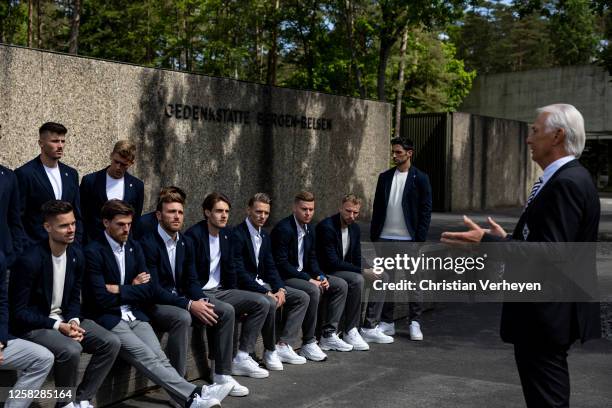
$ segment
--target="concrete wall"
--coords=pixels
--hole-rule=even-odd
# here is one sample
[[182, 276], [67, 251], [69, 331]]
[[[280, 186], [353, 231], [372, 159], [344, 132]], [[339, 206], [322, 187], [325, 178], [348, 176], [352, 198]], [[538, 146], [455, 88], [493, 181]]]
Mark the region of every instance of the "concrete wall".
[[[45, 121], [61, 122], [69, 129], [65, 163], [77, 168], [81, 176], [107, 166], [109, 151], [118, 139], [131, 139], [139, 148], [137, 163], [131, 172], [145, 181], [145, 211], [153, 209], [156, 193], [161, 186], [172, 184], [185, 188], [188, 194], [187, 223], [194, 223], [200, 216], [199, 206], [206, 193], [215, 190], [223, 191], [234, 201], [232, 222], [241, 221], [248, 197], [259, 190], [271, 193], [273, 200], [273, 220], [288, 214], [293, 194], [300, 189], [311, 189], [318, 197], [316, 218], [322, 218], [334, 212], [342, 195], [350, 191], [365, 197], [362, 216], [369, 217], [378, 173], [388, 167], [388, 139], [390, 132], [390, 104], [311, 92], [269, 87], [227, 79], [167, 71], [0, 45], [0, 134], [4, 148], [0, 150], [0, 162], [13, 169], [38, 154], [37, 129]], [[186, 119], [165, 116], [168, 103], [249, 111], [250, 124]], [[256, 114], [264, 112], [331, 119], [332, 130], [318, 130], [257, 124]]]
[[474, 82], [472, 90], [461, 106], [460, 111], [483, 115], [529, 122], [534, 120], [536, 107], [560, 102], [573, 104], [584, 115], [587, 132], [600, 132], [612, 134], [612, 79], [605, 69], [595, 65], [573, 66], [508, 73], [504, 73], [478, 76]]
[[447, 163], [451, 168], [451, 211], [488, 209], [523, 206], [533, 184], [541, 172], [535, 163], [531, 161], [529, 150], [525, 142], [527, 134], [527, 123], [464, 113], [452, 113], [451, 157]]

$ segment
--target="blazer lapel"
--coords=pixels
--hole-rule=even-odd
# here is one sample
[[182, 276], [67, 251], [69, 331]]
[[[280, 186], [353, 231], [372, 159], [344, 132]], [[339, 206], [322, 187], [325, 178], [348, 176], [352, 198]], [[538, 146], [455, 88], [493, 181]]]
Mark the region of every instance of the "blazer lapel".
[[[39, 157], [34, 167], [35, 169], [35, 175], [39, 182], [45, 189], [48, 195], [54, 199], [55, 199], [55, 194], [52, 186], [49, 180], [43, 165]], [[60, 170], [61, 172], [61, 167]]]
[[62, 302], [62, 310], [65, 311], [67, 307], [71, 300], [70, 296], [72, 292], [72, 287], [74, 284], [75, 269], [77, 264], [75, 255], [69, 246], [66, 253], [66, 267], [64, 284]]
[[341, 259], [343, 258], [342, 237], [341, 223], [340, 216], [338, 213], [337, 215], [332, 218], [333, 222], [334, 228], [336, 235], [336, 249], [337, 253]]
[[94, 181], [95, 185], [94, 187], [94, 191], [98, 192], [99, 197], [102, 203], [104, 203], [108, 201], [106, 189], [106, 171], [108, 167], [107, 168], [97, 173]]
[[[202, 240], [204, 248], [204, 254], [206, 263], [209, 269], [210, 267], [210, 248], [209, 233], [206, 222], [203, 228], [204, 232], [204, 236], [203, 236]], [[222, 241], [220, 237], [220, 246], [222, 245]]]
[[[132, 280], [135, 276], [132, 272], [133, 271], [133, 267], [135, 263], [134, 254], [134, 249], [132, 245], [128, 242], [124, 247], [125, 255], [125, 280], [124, 284], [131, 284]], [[136, 272], [139, 273], [143, 271]]]
[[384, 182], [384, 186], [385, 190], [384, 189], [385, 195], [385, 203], [389, 203], [390, 192], [392, 184], [394, 173], [395, 175], [395, 168], [393, 172], [389, 172], [385, 174]]
[[[251, 258], [252, 263], [257, 267], [259, 261], [255, 258], [255, 254], [253, 244], [250, 233], [247, 223], [247, 221], [245, 221], [242, 226], [243, 230], [246, 234], [246, 238], [247, 238], [249, 254]], [[262, 241], [262, 246], [263, 244], [263, 230], [261, 231]], [[261, 250], [260, 253], [261, 255]], [[209, 258], [210, 260], [210, 255]]]
[[66, 168], [66, 166], [61, 163], [58, 163], [62, 182], [62, 200], [67, 201], [71, 201], [71, 197], [73, 196], [72, 188], [72, 184], [69, 179], [69, 174]]
[[[165, 243], [162, 238], [156, 230], [155, 233], [155, 237], [160, 248], [161, 252], [161, 257], [163, 266], [168, 272], [174, 281], [174, 277], [172, 273], [172, 269], [170, 263]], [[178, 256], [175, 256], [175, 263], [178, 264]], [[178, 252], [178, 245], [177, 250]]]
[[49, 252], [45, 252], [44, 267], [43, 275], [44, 289], [44, 293], [46, 298], [46, 302], [50, 307], [52, 302], [53, 282], [53, 263], [50, 250], [47, 251]]
[[413, 166], [411, 166], [407, 175], [404, 187], [402, 199], [402, 203], [403, 205], [405, 201], [405, 199], [406, 201], [412, 192], [414, 184], [414, 179], [416, 176], [415, 171]]
[[[126, 282], [121, 282], [121, 276], [119, 268], [116, 258], [110, 245], [106, 240], [105, 237], [103, 244], [106, 257], [110, 264], [111, 270], [113, 274], [112, 278], [115, 281], [120, 283], [118, 284], [129, 284], [127, 276], [126, 277]], [[126, 273], [127, 271], [127, 251], [125, 256], [126, 262]], [[127, 245], [126, 248], [127, 250]]]
[[175, 274], [176, 278], [175, 280], [177, 283], [181, 281], [183, 261], [185, 257], [185, 240], [181, 237], [177, 243], [175, 259]]
[[133, 178], [130, 174], [126, 172], [124, 178], [124, 201], [130, 203], [134, 202], [135, 190], [134, 185]]

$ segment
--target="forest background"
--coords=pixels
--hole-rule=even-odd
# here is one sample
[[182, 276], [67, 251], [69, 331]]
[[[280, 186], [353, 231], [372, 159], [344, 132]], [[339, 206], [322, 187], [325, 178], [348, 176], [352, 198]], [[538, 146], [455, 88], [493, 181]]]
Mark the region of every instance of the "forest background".
[[117, 61], [309, 90], [388, 101], [394, 104], [394, 127], [397, 131], [401, 115], [414, 112], [455, 111], [468, 94], [476, 75], [591, 63], [601, 64], [612, 74], [612, 0], [516, 0], [512, 1], [422, 0], [3, 0], [0, 4], [0, 42]]

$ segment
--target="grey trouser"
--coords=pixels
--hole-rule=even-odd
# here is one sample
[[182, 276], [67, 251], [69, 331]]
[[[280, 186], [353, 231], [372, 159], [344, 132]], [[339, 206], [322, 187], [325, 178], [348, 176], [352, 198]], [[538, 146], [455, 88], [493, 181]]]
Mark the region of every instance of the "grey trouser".
[[303, 337], [303, 343], [306, 344], [316, 341], [315, 334], [318, 312], [319, 302], [322, 296], [327, 303], [328, 301], [326, 314], [322, 319], [322, 323], [321, 327], [323, 336], [326, 337], [336, 332], [343, 312], [346, 301], [348, 286], [346, 282], [341, 278], [328, 275], [329, 288], [322, 294], [319, 288], [308, 281], [297, 278], [291, 278], [285, 281], [286, 285], [303, 291], [307, 293], [309, 297], [309, 305], [302, 325]]
[[[283, 311], [286, 315], [286, 322], [278, 341], [287, 344], [292, 344], [296, 341], [299, 329], [303, 322], [308, 308], [309, 300], [308, 294], [301, 290], [286, 286], [285, 304], [283, 306]], [[268, 311], [262, 332], [264, 346], [266, 350], [274, 350], [276, 343], [276, 316], [277, 308], [275, 299], [262, 293], [261, 296], [268, 301]], [[267, 289], [272, 290], [268, 284], [263, 284]], [[315, 317], [315, 325], [316, 323], [316, 315]]]
[[374, 290], [372, 283], [376, 280], [380, 279], [384, 283], [390, 282], [388, 273], [383, 271], [381, 274], [377, 275], [372, 273], [368, 274], [363, 274], [366, 282], [366, 288], [370, 288], [368, 303], [366, 309], [366, 314], [363, 327], [367, 329], [375, 328], [381, 320], [383, 309], [385, 305], [390, 305], [392, 314], [393, 308], [392, 310], [393, 303], [389, 302], [385, 302], [385, 291], [381, 290], [380, 291]]
[[213, 290], [208, 290], [204, 291], [205, 296], [219, 300], [229, 304], [234, 308], [236, 318], [247, 315], [242, 324], [238, 349], [245, 352], [250, 353], [254, 352], [258, 335], [261, 331], [265, 322], [269, 307], [267, 301], [258, 294], [253, 292], [236, 289], [226, 290]]
[[364, 285], [364, 277], [359, 273], [348, 271], [337, 271], [333, 272], [330, 272], [330, 275], [340, 278], [347, 282], [348, 288], [346, 302], [344, 309], [343, 328], [344, 332], [348, 333], [352, 328], [359, 328], [361, 316], [361, 307], [362, 293]]
[[159, 330], [168, 333], [168, 335], [165, 352], [171, 364], [183, 378], [186, 373], [186, 365], [187, 351], [189, 348], [189, 331], [191, 327], [192, 320], [190, 312], [175, 306], [169, 305], [155, 305], [149, 316], [154, 327]]
[[[21, 339], [8, 340], [7, 346], [2, 352], [4, 360], [0, 365], [0, 370], [16, 370], [18, 373], [18, 378], [13, 388], [14, 391], [25, 390], [40, 390], [46, 378], [53, 366], [54, 358], [53, 354], [46, 348], [37, 344]], [[33, 399], [7, 399], [4, 405], [7, 408], [23, 408], [28, 407], [31, 403]]]
[[[206, 327], [209, 349], [209, 355], [215, 362], [215, 373], [222, 375], [231, 375], [231, 367], [233, 355], [233, 340], [235, 317], [235, 312], [232, 305], [218, 299], [216, 291], [203, 291], [204, 297], [208, 298], [210, 303], [214, 305], [214, 311], [217, 315], [217, 323], [212, 326], [204, 326], [204, 323], [194, 318], [194, 325], [198, 328]], [[201, 332], [194, 333], [199, 341], [201, 338]], [[201, 347], [196, 342], [195, 347]]]
[[77, 401], [92, 400], [113, 365], [120, 348], [120, 341], [116, 336], [93, 321], [86, 319], [81, 322], [81, 326], [85, 331], [82, 341], [78, 342], [54, 329], [39, 329], [26, 333], [23, 338], [46, 347], [55, 355], [55, 363], [54, 374], [56, 387], [75, 387], [77, 383], [80, 358], [83, 351], [93, 355], [84, 373], [83, 378], [72, 399]]
[[152, 328], [149, 323], [137, 320], [129, 322], [122, 320], [111, 330], [119, 337], [121, 344], [120, 357], [132, 365], [150, 380], [163, 388], [181, 405], [185, 405], [197, 387], [186, 381], [172, 366], [162, 350], [159, 342]]

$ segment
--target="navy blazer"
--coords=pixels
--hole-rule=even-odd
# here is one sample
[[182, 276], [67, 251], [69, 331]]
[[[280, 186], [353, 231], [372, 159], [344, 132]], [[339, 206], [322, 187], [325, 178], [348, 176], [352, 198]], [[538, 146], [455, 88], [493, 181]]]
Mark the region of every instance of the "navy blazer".
[[[11, 332], [18, 336], [37, 329], [52, 329], [56, 321], [49, 317], [51, 306], [53, 290], [53, 269], [52, 254], [47, 239], [31, 247], [17, 259], [11, 271], [9, 288], [11, 315]], [[66, 263], [65, 278], [61, 308], [61, 314], [66, 322], [74, 318], [80, 318], [81, 284], [85, 263], [82, 251], [76, 245], [69, 245], [66, 251]]]
[[[545, 184], [521, 216], [513, 232], [512, 240], [523, 241], [523, 228], [527, 224], [529, 232], [526, 242], [597, 242], [600, 217], [600, 204], [598, 192], [588, 171], [576, 160], [572, 160], [561, 167]], [[507, 302], [503, 304], [500, 329], [502, 340], [509, 343], [550, 344], [566, 346], [579, 339], [583, 342], [592, 339], [601, 337], [600, 306], [598, 302], [569, 302], [513, 303]], [[595, 255], [592, 267], [577, 271], [584, 277], [591, 278], [596, 282]], [[525, 269], [523, 262], [516, 265], [508, 264], [506, 274], [510, 275], [514, 269]], [[482, 242], [494, 242], [503, 240], [486, 233]]]
[[13, 263], [21, 252], [26, 239], [21, 220], [20, 211], [21, 210], [20, 203], [18, 183], [15, 174], [7, 168], [0, 165], [0, 251], [4, 252], [6, 267], [10, 268]]
[[309, 225], [306, 226], [307, 232], [304, 238], [304, 245], [303, 268], [301, 272], [297, 270], [298, 264], [298, 240], [297, 227], [294, 216], [291, 215], [278, 222], [271, 232], [272, 248], [275, 262], [282, 278], [285, 280], [292, 278], [297, 278], [305, 280], [316, 279], [324, 275], [319, 266], [316, 256], [315, 238], [314, 229]]
[[[22, 222], [26, 233], [31, 243], [35, 243], [47, 239], [48, 235], [43, 226], [43, 219], [41, 211], [42, 205], [51, 200], [55, 200], [54, 192], [39, 155], [37, 157], [15, 170], [19, 184], [21, 211]], [[77, 170], [60, 162], [58, 162], [62, 182], [62, 200], [71, 203], [74, 208], [74, 213], [76, 220], [76, 242], [80, 244], [84, 233], [80, 207], [79, 178]]]
[[[100, 212], [102, 207], [108, 200], [106, 190], [106, 177], [108, 166], [104, 169], [84, 176], [81, 182], [80, 189], [81, 210], [87, 239], [90, 240], [102, 235], [104, 230]], [[142, 213], [144, 197], [144, 183], [139, 179], [126, 172], [124, 178], [124, 196], [123, 200], [131, 205], [135, 211], [133, 221], [135, 225]]]
[[362, 273], [362, 263], [360, 243], [360, 228], [357, 223], [353, 223], [348, 226], [349, 246], [346, 256], [343, 256], [341, 221], [340, 214], [338, 213], [319, 222], [316, 227], [316, 251], [319, 264], [324, 270], [329, 272], [338, 271], [350, 271], [358, 273]]
[[259, 254], [259, 264], [256, 263], [254, 250], [249, 230], [245, 220], [233, 229], [230, 239], [232, 254], [232, 260], [238, 280], [238, 285], [240, 289], [258, 292], [265, 294], [269, 290], [255, 281], [257, 277], [261, 278], [264, 282], [268, 283], [274, 292], [278, 291], [280, 288], [284, 288], [284, 284], [277, 271], [272, 254], [271, 244], [269, 236], [263, 229], [261, 230], [262, 242]]
[[9, 334], [9, 318], [8, 305], [9, 303], [7, 293], [7, 279], [6, 259], [1, 249], [0, 252], [0, 341], [5, 347], [8, 345], [8, 341], [15, 338]]
[[[132, 280], [140, 273], [147, 271], [144, 254], [139, 244], [130, 238], [125, 244], [124, 248], [125, 254], [125, 280], [123, 285], [120, 281], [120, 270], [111, 247], [104, 234], [103, 236], [90, 242], [85, 249], [85, 254], [87, 269], [85, 282], [83, 286], [84, 314], [105, 328], [110, 330], [118, 324], [121, 319], [120, 305], [130, 305], [133, 313], [138, 320], [150, 321], [141, 308], [151, 306], [155, 303], [155, 286], [151, 281], [145, 284], [131, 285]], [[120, 293], [115, 295], [107, 291], [105, 284], [114, 284], [119, 285]]]
[[[426, 240], [431, 219], [432, 203], [432, 195], [431, 188], [428, 176], [414, 166], [411, 166], [408, 173], [402, 199], [402, 208], [406, 227], [414, 241], [423, 242]], [[374, 199], [370, 233], [370, 237], [373, 242], [378, 241], [382, 232], [384, 226], [392, 183], [396, 168], [394, 167], [379, 175]]]
[[[209, 232], [206, 220], [202, 220], [188, 229], [185, 234], [190, 238], [193, 243], [195, 254], [195, 266], [200, 287], [204, 287], [209, 280], [210, 272], [210, 259]], [[232, 257], [230, 245], [230, 240], [231, 230], [227, 228], [219, 230], [219, 242], [221, 254], [220, 267], [220, 287], [223, 289], [236, 289], [238, 286], [236, 273], [232, 264]]]
[[[155, 287], [155, 303], [160, 304], [165, 304], [187, 309], [190, 300], [198, 300], [203, 298], [201, 286], [199, 286], [195, 269], [193, 244], [189, 238], [179, 234], [175, 257], [175, 263], [176, 283], [171, 267], [165, 243], [159, 233], [155, 231], [146, 235], [140, 242], [145, 255], [147, 267]], [[172, 293], [175, 288], [178, 294]]]
[[156, 210], [143, 215], [136, 220], [133, 224], [132, 230], [131, 232], [132, 236], [135, 240], [139, 240], [150, 233], [157, 231], [158, 222], [156, 214]]

